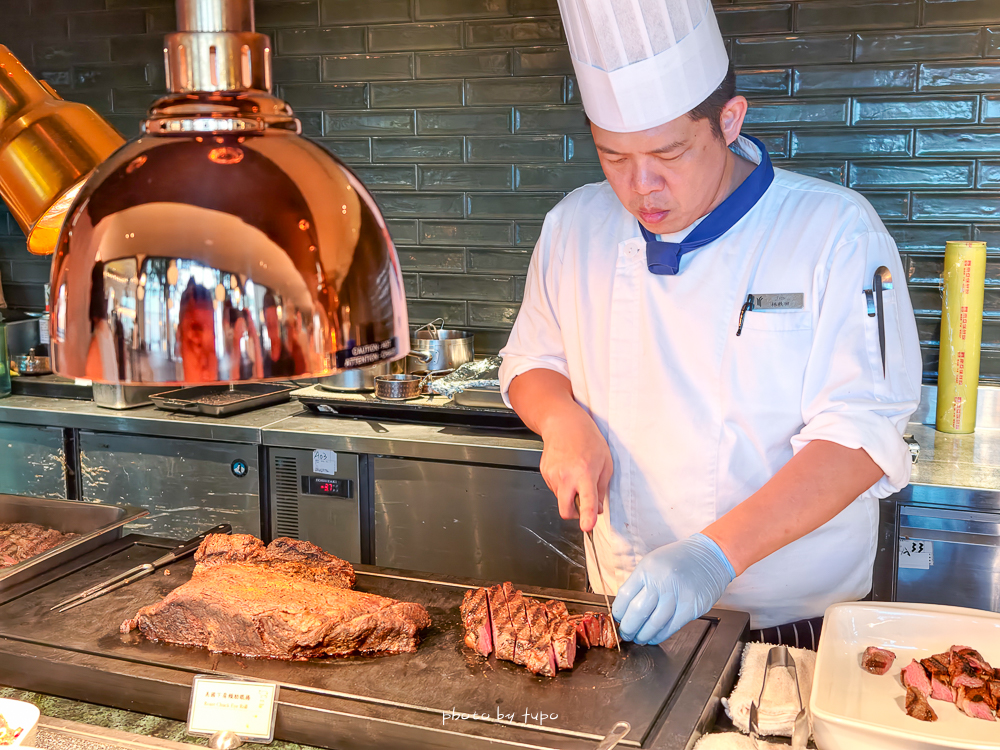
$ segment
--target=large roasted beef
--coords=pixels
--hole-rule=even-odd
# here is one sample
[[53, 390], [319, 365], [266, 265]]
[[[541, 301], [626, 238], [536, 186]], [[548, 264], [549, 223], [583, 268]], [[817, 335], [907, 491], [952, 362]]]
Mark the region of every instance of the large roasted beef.
[[64, 533], [32, 523], [0, 523], [0, 568], [11, 566], [54, 548], [68, 539], [77, 536], [72, 533]]
[[543, 602], [525, 596], [508, 581], [489, 588], [470, 589], [464, 596], [460, 611], [465, 631], [465, 644], [484, 657], [494, 653], [497, 659], [510, 661], [524, 666], [536, 675], [553, 676], [561, 669], [572, 669], [578, 648], [600, 647], [615, 648], [617, 644], [609, 614], [589, 612], [570, 616], [564, 603], [552, 600]]
[[356, 578], [350, 564], [307, 542], [280, 537], [267, 546], [251, 535], [214, 535], [207, 537], [195, 555], [196, 564], [191, 580], [172, 591], [161, 602], [140, 609], [135, 617], [122, 623], [121, 632], [138, 629], [149, 639], [246, 656], [293, 660], [354, 654], [389, 654], [415, 651], [420, 632], [431, 624], [423, 606], [351, 590]]

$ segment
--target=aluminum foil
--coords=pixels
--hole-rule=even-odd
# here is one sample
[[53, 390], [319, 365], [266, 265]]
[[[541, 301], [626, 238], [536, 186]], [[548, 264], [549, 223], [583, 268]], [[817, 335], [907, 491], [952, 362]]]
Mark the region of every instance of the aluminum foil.
[[499, 388], [500, 384], [498, 371], [502, 360], [499, 356], [492, 356], [461, 365], [452, 373], [442, 378], [430, 381], [429, 389], [435, 393], [451, 398], [456, 394], [470, 387], [487, 388]]

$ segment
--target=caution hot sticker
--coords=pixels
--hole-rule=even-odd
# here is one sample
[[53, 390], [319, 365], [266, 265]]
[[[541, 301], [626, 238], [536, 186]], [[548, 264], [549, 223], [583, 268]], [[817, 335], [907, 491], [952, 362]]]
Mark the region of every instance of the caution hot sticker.
[[355, 345], [349, 348], [341, 349], [336, 352], [336, 364], [338, 369], [344, 369], [368, 366], [394, 357], [398, 350], [396, 337], [381, 341]]

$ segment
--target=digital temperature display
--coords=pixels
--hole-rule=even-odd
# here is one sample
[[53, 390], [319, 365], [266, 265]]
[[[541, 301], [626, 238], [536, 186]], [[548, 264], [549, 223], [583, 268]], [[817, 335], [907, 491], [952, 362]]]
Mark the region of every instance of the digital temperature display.
[[332, 479], [313, 476], [302, 477], [302, 490], [304, 494], [319, 495], [348, 498], [352, 497], [352, 491], [351, 480], [347, 479]]

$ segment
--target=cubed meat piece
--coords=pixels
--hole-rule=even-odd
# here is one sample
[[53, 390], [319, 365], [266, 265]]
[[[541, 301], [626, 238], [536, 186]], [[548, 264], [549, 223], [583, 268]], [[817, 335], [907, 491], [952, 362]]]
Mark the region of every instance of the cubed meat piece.
[[477, 588], [466, 591], [460, 610], [462, 620], [465, 631], [464, 641], [467, 646], [483, 656], [488, 656], [493, 650], [492, 627], [490, 622], [488, 594], [485, 588]]
[[945, 653], [936, 654], [921, 660], [920, 661], [932, 678], [936, 677], [943, 680], [950, 677], [951, 652], [943, 652]]
[[887, 673], [896, 657], [894, 653], [888, 650], [870, 646], [864, 652], [862, 656], [862, 667], [867, 671], [876, 675], [883, 675]]
[[[952, 651], [952, 657], [949, 667], [950, 683], [953, 687], [982, 688], [985, 684], [980, 667], [981, 657], [978, 659], [969, 653], [976, 654], [969, 649], [962, 651]], [[992, 669], [989, 674], [992, 675]]]
[[990, 705], [990, 695], [988, 689], [984, 686], [974, 688], [958, 686], [955, 703], [963, 712], [972, 717], [989, 721], [996, 721]]
[[987, 684], [992, 698], [994, 710], [1000, 710], [1000, 680], [992, 680]]
[[951, 703], [955, 702], [956, 696], [956, 690], [946, 683], [935, 677], [931, 679], [931, 691], [930, 696], [932, 699], [939, 700]]
[[937, 720], [937, 716], [933, 709], [927, 701], [926, 696], [913, 687], [907, 687], [905, 702], [905, 708], [907, 715], [919, 720], [931, 722]]
[[976, 670], [985, 674], [987, 679], [992, 678], [993, 669], [990, 664], [986, 661], [978, 651], [966, 646], [955, 645], [951, 647], [950, 652], [965, 657], [972, 665]]
[[920, 663], [915, 660], [911, 660], [911, 663], [903, 669], [901, 675], [903, 684], [908, 688], [913, 688], [920, 692], [926, 698], [930, 697], [932, 687], [930, 678], [925, 669]]

